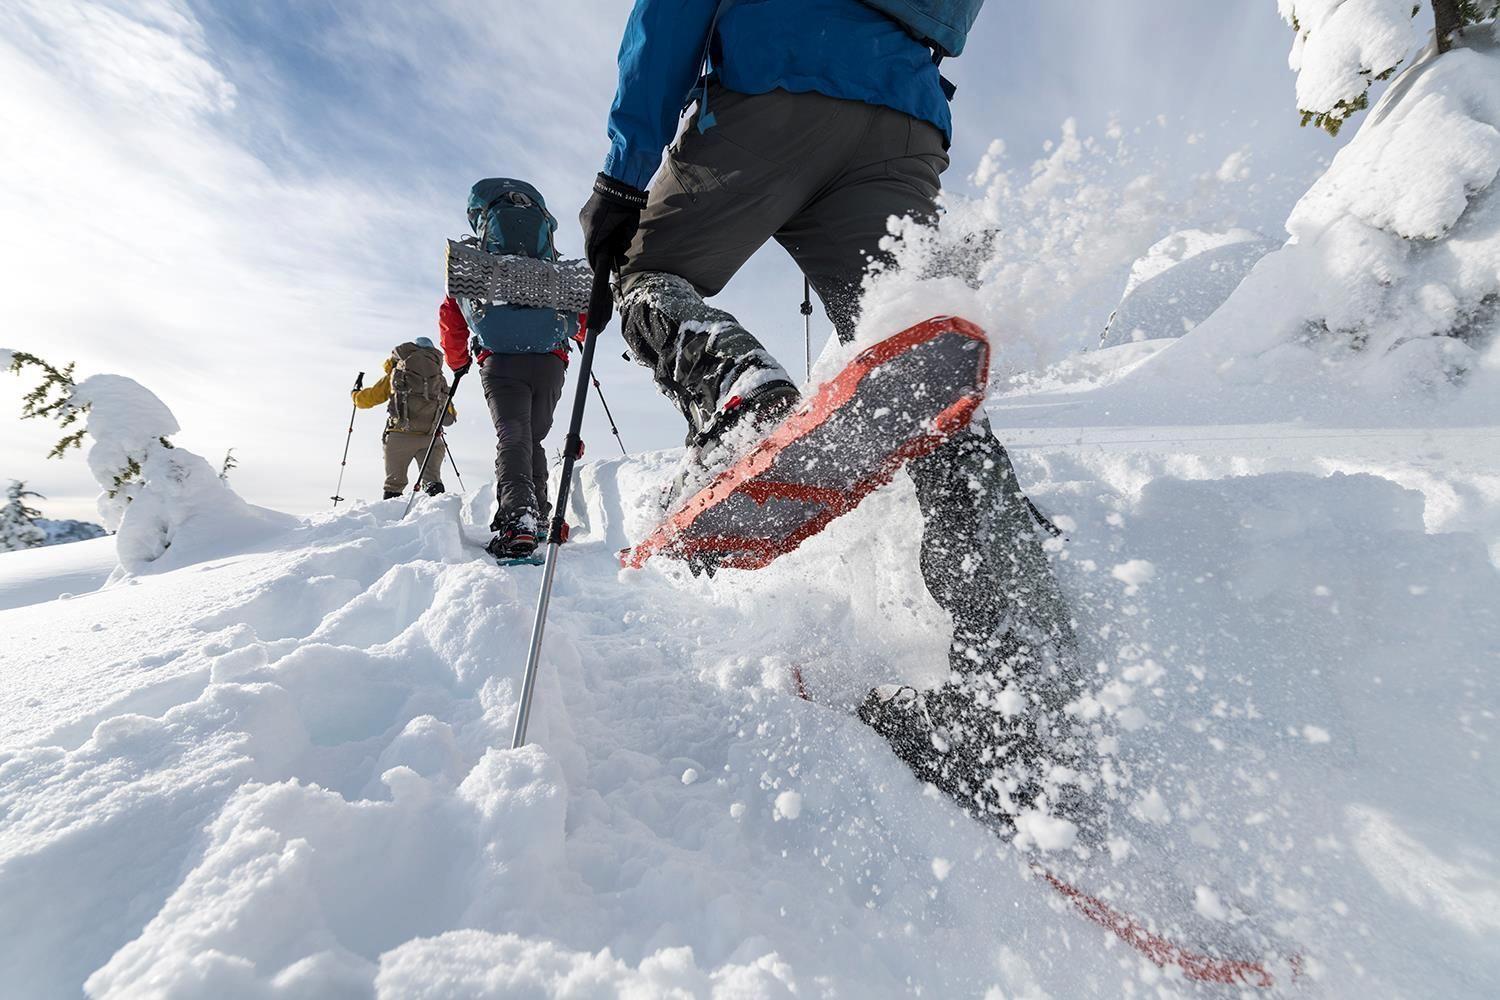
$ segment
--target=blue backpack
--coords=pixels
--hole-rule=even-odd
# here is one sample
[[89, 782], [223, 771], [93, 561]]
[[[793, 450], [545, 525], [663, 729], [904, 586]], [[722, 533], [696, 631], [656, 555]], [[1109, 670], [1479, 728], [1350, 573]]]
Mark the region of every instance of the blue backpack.
[[[479, 181], [471, 189], [468, 204], [468, 221], [483, 250], [493, 254], [522, 256], [551, 261], [559, 258], [553, 242], [557, 224], [538, 189], [523, 181], [505, 178], [492, 178]], [[457, 302], [473, 337], [487, 350], [501, 354], [547, 353], [564, 347], [578, 324], [578, 314], [549, 309], [486, 303], [461, 297]]]
[[881, 11], [902, 25], [912, 35], [935, 50], [939, 57], [955, 57], [962, 54], [967, 36], [985, 0], [862, 0], [866, 5]]

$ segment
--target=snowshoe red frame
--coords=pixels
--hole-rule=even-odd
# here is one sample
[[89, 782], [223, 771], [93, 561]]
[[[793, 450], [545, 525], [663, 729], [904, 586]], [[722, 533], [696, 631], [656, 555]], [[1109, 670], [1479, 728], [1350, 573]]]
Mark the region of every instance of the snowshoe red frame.
[[[681, 505], [644, 541], [620, 554], [621, 566], [638, 569], [658, 552], [707, 568], [759, 569], [794, 549], [837, 517], [854, 509], [866, 495], [889, 481], [906, 461], [931, 453], [948, 437], [967, 426], [982, 401], [988, 380], [989, 344], [984, 332], [974, 324], [956, 317], [938, 315], [867, 348], [799, 407], [752, 451]], [[978, 350], [972, 384], [954, 387], [957, 397], [941, 409], [922, 430], [886, 450], [842, 488], [770, 479], [766, 475], [783, 451], [814, 434], [857, 395], [866, 378], [882, 366], [928, 343], [957, 336], [970, 344], [965, 350]], [[779, 498], [807, 504], [814, 508], [795, 528], [778, 537], [754, 537], [692, 532], [700, 516], [737, 495], [748, 498], [759, 507]]]

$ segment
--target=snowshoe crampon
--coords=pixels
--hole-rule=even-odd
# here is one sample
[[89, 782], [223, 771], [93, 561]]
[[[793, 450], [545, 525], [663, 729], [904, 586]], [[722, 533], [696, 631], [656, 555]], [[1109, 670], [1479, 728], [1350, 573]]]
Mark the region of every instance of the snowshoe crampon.
[[865, 496], [890, 480], [906, 461], [930, 453], [950, 436], [968, 425], [983, 397], [988, 378], [989, 346], [983, 330], [963, 319], [943, 316], [929, 319], [867, 348], [798, 407], [746, 455], [679, 506], [647, 539], [620, 554], [623, 567], [639, 568], [658, 553], [687, 562], [696, 574], [721, 568], [758, 569], [796, 548], [835, 518], [854, 509]]

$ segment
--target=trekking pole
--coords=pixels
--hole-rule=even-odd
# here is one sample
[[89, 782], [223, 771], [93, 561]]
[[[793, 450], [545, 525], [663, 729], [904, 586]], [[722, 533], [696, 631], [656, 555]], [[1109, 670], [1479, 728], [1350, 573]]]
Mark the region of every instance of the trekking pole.
[[446, 442], [446, 435], [443, 436], [448, 457], [458, 482], [461, 492], [467, 492], [465, 487], [450, 445]]
[[[335, 493], [331, 498], [335, 509], [338, 503], [344, 499], [341, 495], [342, 478], [343, 479], [358, 407], [356, 403], [352, 408], [349, 428], [337, 483]], [[353, 392], [361, 391], [364, 376], [364, 372], [359, 372], [354, 383]]]
[[428, 447], [424, 453], [422, 462], [414, 479], [413, 489], [403, 514], [403, 519], [410, 511], [421, 488], [423, 477], [429, 460], [437, 439], [442, 429], [443, 419], [447, 414], [456, 390], [464, 372], [460, 370], [455, 376], [444, 403], [436, 418], [431, 438]]
[[590, 377], [594, 388], [599, 397], [611, 429], [624, 456], [629, 458], [629, 454], [624, 445], [605, 398], [598, 378], [590, 373]]
[[524, 746], [550, 597], [558, 561], [561, 537], [574, 463], [582, 449], [581, 431], [597, 338], [608, 319], [601, 320], [603, 309], [596, 307], [610, 295], [608, 267], [601, 267], [595, 272], [587, 327], [560, 477], [553, 518], [547, 538], [548, 549], [518, 706], [512, 749]]
[[805, 357], [807, 374], [809, 381], [811, 372], [810, 323], [813, 310], [810, 298], [810, 279], [804, 276], [804, 298], [799, 309], [804, 317], [805, 333]]

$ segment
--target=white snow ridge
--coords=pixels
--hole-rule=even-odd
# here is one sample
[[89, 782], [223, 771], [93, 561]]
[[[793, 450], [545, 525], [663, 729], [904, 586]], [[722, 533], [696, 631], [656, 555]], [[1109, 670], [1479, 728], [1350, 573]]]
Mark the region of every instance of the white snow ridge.
[[[844, 709], [873, 684], [940, 677], [945, 623], [921, 591], [912, 534], [885, 530], [915, 515], [904, 479], [768, 570], [696, 580], [669, 562], [621, 577], [614, 552], [649, 526], [673, 453], [584, 465], [556, 592], [528, 748], [507, 748], [539, 571], [497, 568], [479, 553], [490, 493], [423, 499], [404, 522], [399, 499], [316, 518], [231, 553], [174, 542], [171, 568], [121, 575], [101, 591], [0, 611], [9, 646], [0, 665], [0, 978], [10, 996], [176, 997], [841, 996], [1199, 996], [1206, 989], [1090, 922], [1028, 865], [1037, 860], [1114, 909], [1208, 953], [1259, 962], [1302, 995], [1485, 995], [1500, 978], [1500, 877], [1491, 836], [1500, 817], [1486, 765], [1496, 734], [1497, 573], [1485, 547], [1498, 523], [1462, 498], [1493, 489], [1495, 470], [1437, 481], [1433, 450], [1461, 457], [1464, 438], [1430, 430], [1428, 452], [1361, 475], [1298, 470], [1330, 462], [1373, 466], [1353, 452], [1308, 460], [1273, 432], [1255, 444], [1262, 472], [1214, 444], [1207, 428], [1189, 479], [1147, 446], [1076, 449], [1071, 429], [1016, 454], [1038, 503], [1067, 510], [1072, 528], [1056, 559], [1106, 683], [1083, 711], [1128, 721], [1101, 748], [1112, 783], [1110, 852], [1091, 855], [1067, 820], [1028, 812], [1011, 844], [917, 782], [882, 741]], [[817, 704], [795, 697], [794, 664]]]

